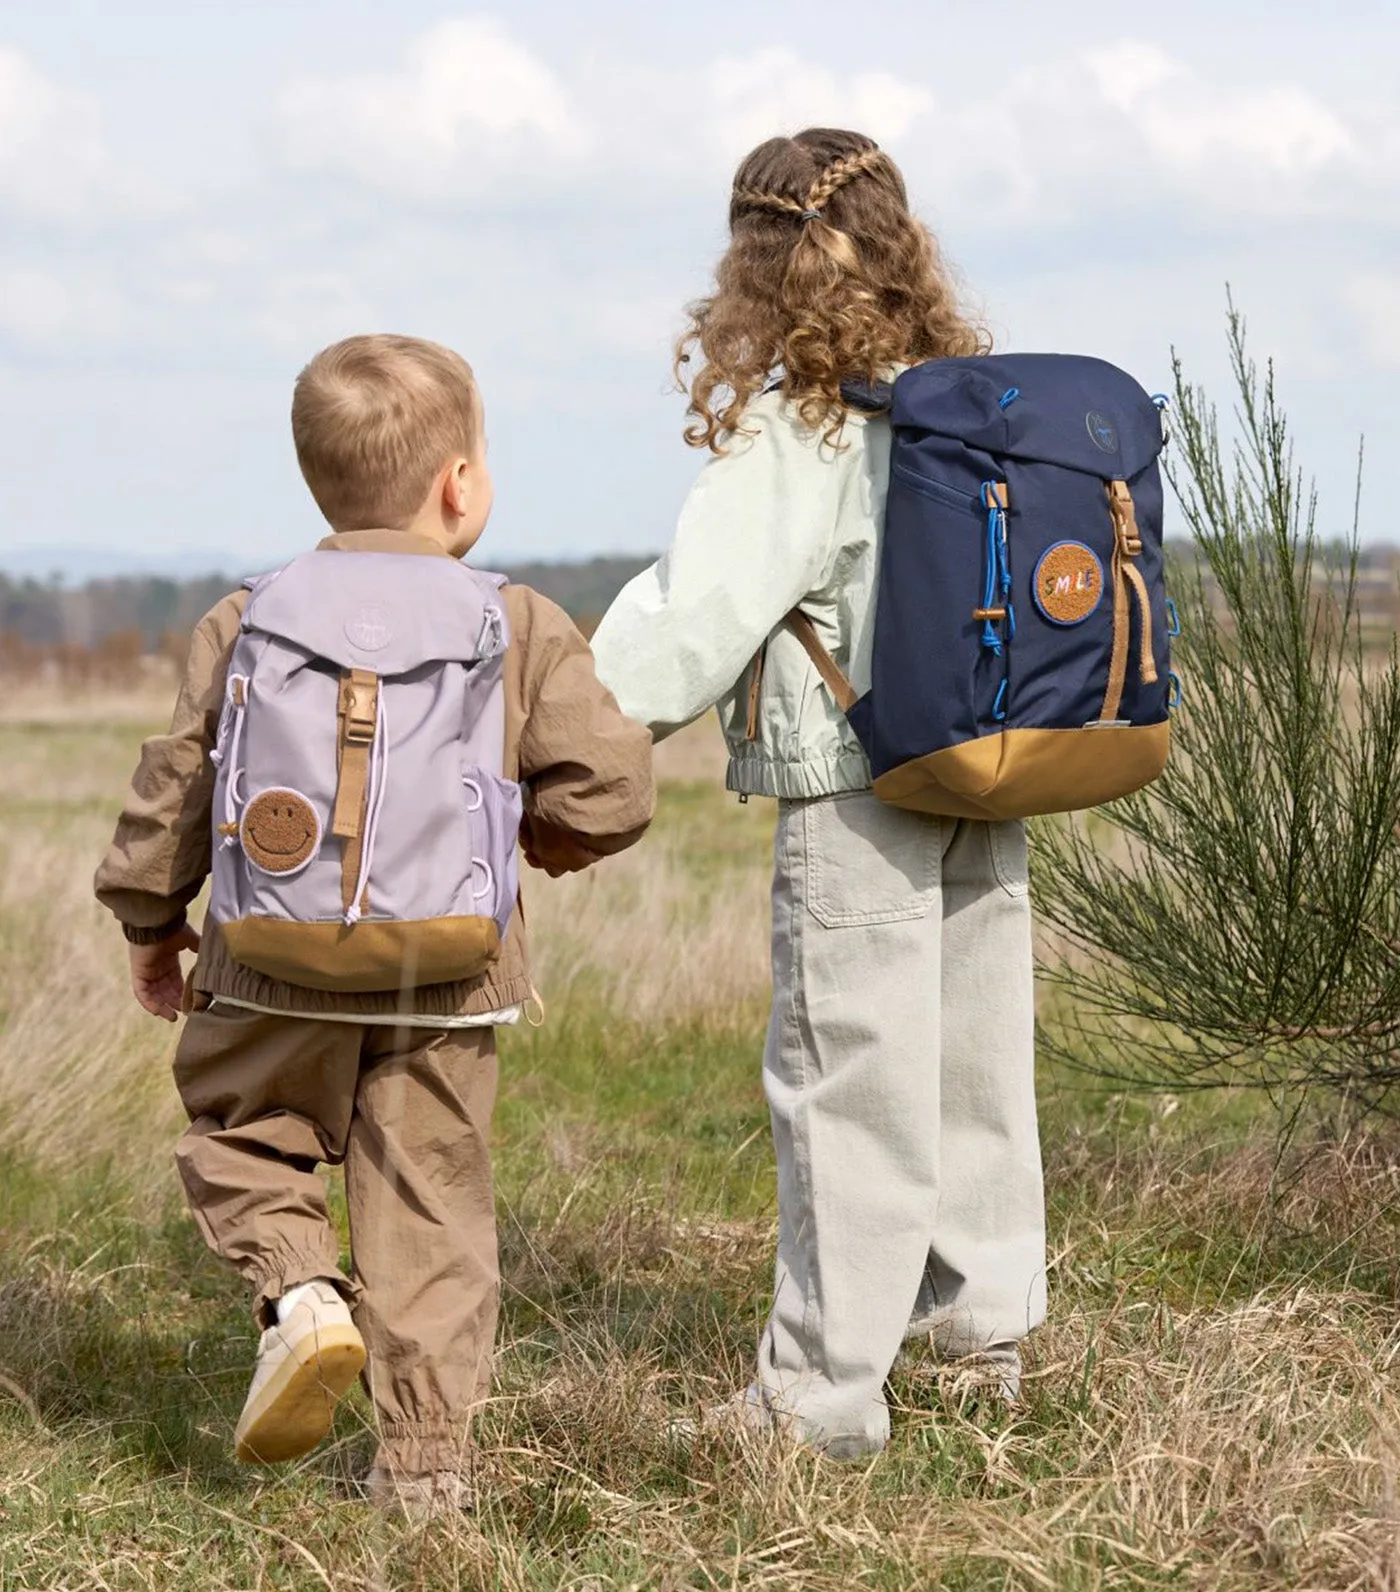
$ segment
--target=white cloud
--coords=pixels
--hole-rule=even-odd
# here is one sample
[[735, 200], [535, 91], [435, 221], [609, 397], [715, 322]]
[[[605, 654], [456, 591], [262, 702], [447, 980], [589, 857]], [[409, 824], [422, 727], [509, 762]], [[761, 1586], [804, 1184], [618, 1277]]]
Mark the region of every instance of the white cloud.
[[[0, 355], [28, 368], [11, 390], [9, 456], [20, 461], [65, 405], [26, 420], [35, 371], [49, 362], [66, 373], [66, 398], [81, 411], [94, 369], [191, 385], [201, 406], [249, 383], [232, 427], [265, 410], [280, 446], [285, 384], [319, 343], [372, 326], [419, 332], [459, 344], [484, 376], [497, 444], [519, 461], [503, 474], [503, 520], [533, 539], [577, 534], [580, 546], [656, 545], [665, 529], [628, 518], [687, 475], [690, 459], [674, 446], [678, 402], [665, 392], [669, 341], [722, 246], [729, 177], [739, 156], [762, 139], [811, 124], [861, 127], [888, 147], [1006, 343], [1096, 349], [1161, 385], [1171, 342], [1222, 392], [1218, 353], [1226, 279], [1258, 324], [1258, 344], [1292, 380], [1309, 436], [1350, 438], [1353, 402], [1395, 425], [1384, 374], [1400, 368], [1400, 282], [1391, 259], [1400, 195], [1400, 100], [1387, 84], [1361, 98], [1283, 34], [1268, 56], [1203, 47], [1190, 19], [1160, 17], [1148, 35], [1108, 44], [1092, 19], [1067, 30], [1026, 1], [1001, 26], [995, 77], [947, 65], [977, 59], [937, 8], [915, 8], [927, 38], [899, 53], [865, 39], [858, 55], [820, 27], [794, 42], [756, 8], [751, 49], [683, 38], [680, 14], [656, 7], [655, 26], [589, 46], [585, 27], [553, 28], [526, 4], [419, 26], [420, 9], [377, 8], [375, 52], [331, 68], [308, 32], [282, 46], [286, 87], [233, 61], [216, 110], [166, 115], [159, 73], [196, 67], [165, 56], [77, 94], [58, 41], [43, 68], [0, 48]], [[561, 533], [536, 461], [539, 412], [568, 415], [572, 466], [590, 506]], [[599, 410], [651, 430], [627, 468], [631, 509], [614, 509], [585, 444]], [[168, 453], [114, 377], [103, 400], [126, 424], [122, 445], [149, 475]], [[1353, 397], [1357, 371], [1374, 376], [1364, 400]], [[91, 434], [110, 437], [105, 411]]]
[[443, 184], [461, 184], [476, 190], [533, 147], [557, 158], [575, 151], [582, 135], [557, 76], [491, 18], [477, 17], [446, 20], [411, 42], [401, 69], [338, 79], [303, 78], [290, 83], [280, 102], [293, 157], [305, 167], [342, 170], [372, 185], [404, 189], [420, 196], [436, 193], [450, 205], [455, 193]]
[[0, 205], [42, 217], [82, 218], [110, 167], [101, 134], [99, 111], [93, 99], [55, 84], [17, 51], [0, 47]]
[[785, 49], [766, 49], [747, 57], [721, 59], [709, 71], [707, 85], [713, 108], [713, 122], [726, 154], [735, 159], [763, 139], [812, 125], [854, 127], [882, 142], [900, 140], [932, 107], [935, 99], [929, 89], [885, 72], [869, 72], [847, 77]]
[[1091, 54], [1087, 60], [1104, 102], [1119, 111], [1130, 116], [1144, 96], [1164, 86], [1181, 75], [1181, 68], [1156, 46], [1126, 40], [1117, 46]]
[[1166, 169], [1195, 178], [1232, 179], [1249, 173], [1288, 180], [1311, 177], [1334, 163], [1355, 161], [1358, 142], [1336, 114], [1295, 84], [1248, 88], [1231, 81], [1222, 86], [1189, 73], [1155, 47], [1129, 41], [1108, 50], [1089, 53], [1086, 61], [1104, 102], [1130, 120], [1154, 156]]
[[1335, 109], [1295, 82], [1248, 82], [1222, 61], [1218, 72], [1197, 73], [1154, 43], [1129, 39], [1109, 48], [1042, 56], [1005, 69], [992, 90], [978, 78], [938, 79], [938, 91], [908, 76], [842, 73], [784, 48], [718, 61], [703, 80], [709, 105], [699, 120], [732, 158], [762, 138], [812, 122], [859, 127], [888, 145], [935, 207], [940, 221], [974, 233], [995, 232], [1008, 239], [1050, 227], [1120, 232], [1130, 217], [1157, 216], [1165, 234], [1184, 215], [1229, 229], [1316, 213], [1369, 218], [1379, 186], [1400, 202], [1400, 163], [1384, 158], [1400, 139], [1396, 107], [1371, 102], [1372, 126], [1362, 126], [1360, 111]]

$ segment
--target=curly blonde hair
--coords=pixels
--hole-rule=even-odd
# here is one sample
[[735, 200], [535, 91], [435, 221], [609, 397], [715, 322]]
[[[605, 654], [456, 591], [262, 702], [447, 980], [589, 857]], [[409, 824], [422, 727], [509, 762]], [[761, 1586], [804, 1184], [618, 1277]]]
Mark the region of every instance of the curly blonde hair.
[[[991, 338], [961, 315], [953, 282], [929, 231], [910, 211], [903, 177], [894, 162], [866, 135], [836, 129], [810, 129], [761, 143], [738, 167], [730, 203], [731, 244], [717, 266], [715, 291], [689, 307], [690, 325], [677, 343], [674, 367], [678, 385], [689, 393], [687, 443], [722, 453], [724, 436], [737, 431], [750, 401], [776, 378], [807, 424], [836, 444], [849, 411], [840, 391], [843, 379], [877, 380], [894, 364], [987, 351]], [[697, 349], [703, 362], [692, 375], [687, 370]]]

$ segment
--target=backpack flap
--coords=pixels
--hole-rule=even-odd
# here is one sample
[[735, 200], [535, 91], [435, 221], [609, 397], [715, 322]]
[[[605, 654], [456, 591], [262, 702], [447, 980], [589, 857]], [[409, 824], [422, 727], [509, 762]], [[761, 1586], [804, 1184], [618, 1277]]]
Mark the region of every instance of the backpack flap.
[[954, 439], [991, 456], [1057, 465], [1102, 478], [1131, 480], [1155, 462], [1163, 446], [1161, 416], [1154, 402], [1130, 375], [1105, 361], [1089, 357], [1046, 354], [1019, 354], [931, 361], [905, 372], [895, 384], [891, 420], [903, 439], [906, 465], [917, 470], [921, 434]]
[[326, 550], [302, 555], [256, 589], [243, 618], [243, 629], [271, 635], [347, 671], [364, 670], [381, 677], [407, 674], [430, 663], [482, 661], [505, 651], [505, 629], [497, 581], [453, 560], [411, 554], [353, 553]]

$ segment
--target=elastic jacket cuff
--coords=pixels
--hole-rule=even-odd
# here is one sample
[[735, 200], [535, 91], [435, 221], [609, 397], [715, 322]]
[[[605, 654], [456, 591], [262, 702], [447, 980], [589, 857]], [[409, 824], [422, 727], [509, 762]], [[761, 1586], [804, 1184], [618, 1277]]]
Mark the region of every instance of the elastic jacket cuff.
[[121, 925], [124, 936], [128, 943], [138, 946], [148, 946], [160, 943], [179, 933], [187, 924], [187, 913], [182, 910], [176, 917], [165, 924], [157, 927], [139, 927], [124, 923]]

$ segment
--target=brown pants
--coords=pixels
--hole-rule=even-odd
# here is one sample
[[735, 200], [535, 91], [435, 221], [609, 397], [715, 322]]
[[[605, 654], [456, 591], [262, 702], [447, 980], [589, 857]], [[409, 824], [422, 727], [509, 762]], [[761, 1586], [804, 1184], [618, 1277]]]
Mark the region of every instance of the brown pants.
[[[380, 1424], [381, 1462], [412, 1473], [457, 1467], [468, 1439], [472, 1412], [487, 1396], [500, 1292], [488, 1136], [498, 1078], [493, 1030], [446, 1031], [372, 1026], [258, 1014], [217, 1005], [189, 1017], [174, 1061], [175, 1080], [192, 1125], [176, 1148], [176, 1159], [195, 1218], [211, 1248], [236, 1266], [256, 1290], [258, 1319], [266, 1326], [272, 1302], [292, 1287], [320, 1276], [334, 1280], [351, 1303], [369, 1354], [368, 1379]], [[338, 1239], [327, 1208], [317, 1162], [344, 1163], [354, 1261], [354, 1281], [340, 1269]]]

